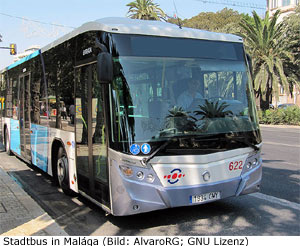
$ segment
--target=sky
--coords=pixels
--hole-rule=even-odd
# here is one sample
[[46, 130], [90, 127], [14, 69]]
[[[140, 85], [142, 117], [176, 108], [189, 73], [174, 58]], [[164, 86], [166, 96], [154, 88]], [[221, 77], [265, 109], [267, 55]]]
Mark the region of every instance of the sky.
[[[2, 42], [0, 42], [0, 47], [8, 47], [10, 43], [16, 43], [18, 53], [22, 52], [30, 46], [35, 45], [42, 47], [48, 44], [86, 22], [106, 17], [126, 17], [128, 10], [126, 4], [134, 0], [49, 0], [45, 1], [37, 0], [0, 0], [0, 33], [2, 36]], [[266, 7], [266, 0], [171, 0], [154, 0], [166, 14], [173, 17], [177, 10], [177, 15], [182, 19], [194, 17], [201, 12], [216, 12], [221, 10], [226, 7], [236, 10], [241, 13], [246, 13], [250, 14], [254, 10], [261, 16], [265, 14], [265, 9], [233, 6], [232, 4], [237, 3], [250, 4], [246, 6]], [[13, 63], [13, 56], [5, 49], [0, 49], [0, 70]], [[36, 20], [40, 22], [54, 24], [52, 25], [25, 20], [24, 19]], [[229, 4], [215, 4], [216, 2], [227, 3]]]

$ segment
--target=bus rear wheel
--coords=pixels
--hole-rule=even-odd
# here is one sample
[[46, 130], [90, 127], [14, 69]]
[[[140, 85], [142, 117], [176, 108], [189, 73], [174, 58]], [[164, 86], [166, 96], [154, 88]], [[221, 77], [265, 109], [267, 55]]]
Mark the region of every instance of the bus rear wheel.
[[58, 183], [61, 188], [65, 194], [70, 195], [74, 194], [73, 193], [69, 187], [69, 180], [68, 163], [68, 159], [65, 151], [63, 147], [59, 147], [58, 154], [57, 154], [56, 173]]

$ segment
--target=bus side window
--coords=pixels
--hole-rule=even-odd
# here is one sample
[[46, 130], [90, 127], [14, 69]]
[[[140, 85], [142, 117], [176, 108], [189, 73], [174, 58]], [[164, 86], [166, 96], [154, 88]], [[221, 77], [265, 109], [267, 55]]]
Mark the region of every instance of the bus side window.
[[71, 39], [64, 43], [57, 46], [49, 51], [45, 56], [45, 67], [46, 73], [51, 70], [51, 74], [48, 74], [47, 78], [48, 88], [48, 112], [45, 114], [48, 115], [50, 128], [51, 127], [68, 131], [74, 131], [74, 123], [70, 114], [69, 109], [72, 104], [73, 106], [75, 102], [74, 91], [74, 74], [73, 70], [74, 64], [74, 58], [73, 51], [75, 43], [75, 39]]

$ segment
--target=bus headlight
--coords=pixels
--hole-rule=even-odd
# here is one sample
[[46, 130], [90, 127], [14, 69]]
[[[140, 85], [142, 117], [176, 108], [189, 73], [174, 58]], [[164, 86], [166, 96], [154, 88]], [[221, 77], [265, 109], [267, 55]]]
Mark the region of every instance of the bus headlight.
[[245, 163], [243, 167], [242, 173], [241, 173], [242, 175], [248, 173], [246, 172], [251, 172], [252, 170], [256, 170], [262, 164], [261, 161], [260, 156], [260, 152], [253, 152], [255, 153], [250, 153], [248, 158], [245, 161]]
[[133, 175], [133, 170], [129, 167], [121, 165], [119, 167], [122, 172], [125, 176], [129, 177]]
[[253, 160], [248, 162], [247, 165], [247, 169], [251, 169], [258, 165], [259, 163], [258, 164], [258, 159], [257, 158], [253, 159]]
[[150, 183], [152, 183], [153, 182], [155, 178], [153, 174], [148, 174], [146, 178], [146, 180]]
[[252, 165], [251, 161], [250, 163], [249, 161], [247, 164], [247, 169], [251, 169]]
[[144, 179], [144, 173], [142, 171], [138, 171], [136, 174], [137, 178], [141, 180]]

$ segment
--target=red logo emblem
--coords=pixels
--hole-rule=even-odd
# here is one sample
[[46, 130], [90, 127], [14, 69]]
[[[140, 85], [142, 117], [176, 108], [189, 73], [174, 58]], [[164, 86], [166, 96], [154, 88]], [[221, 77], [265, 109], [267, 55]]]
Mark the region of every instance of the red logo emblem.
[[174, 184], [178, 182], [179, 180], [180, 179], [186, 176], [185, 175], [185, 174], [182, 173], [181, 169], [173, 169], [170, 173], [170, 174], [164, 176], [164, 179], [168, 179], [168, 181], [170, 184]]

